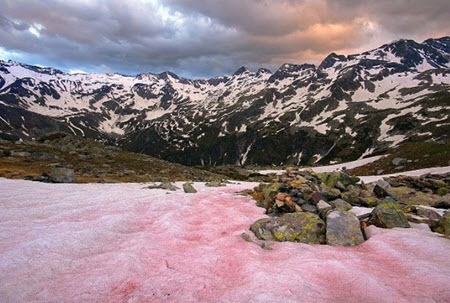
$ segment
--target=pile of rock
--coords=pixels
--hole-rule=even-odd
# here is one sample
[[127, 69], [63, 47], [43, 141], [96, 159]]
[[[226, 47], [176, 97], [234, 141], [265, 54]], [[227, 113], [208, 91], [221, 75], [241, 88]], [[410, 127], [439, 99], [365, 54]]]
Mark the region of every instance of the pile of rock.
[[273, 182], [260, 184], [251, 194], [256, 200], [258, 206], [265, 208], [269, 218], [260, 219], [251, 225], [251, 229], [259, 239], [265, 240], [286, 241], [321, 244], [352, 246], [358, 245], [364, 241], [364, 228], [372, 224], [382, 228], [405, 227], [417, 227], [417, 223], [425, 223], [434, 231], [440, 232], [449, 236], [450, 232], [448, 207], [450, 199], [449, 191], [450, 175], [430, 175], [419, 177], [410, 177], [400, 176], [380, 180], [374, 184], [364, 184], [359, 178], [343, 172], [315, 173], [309, 170], [301, 171], [288, 169], [285, 174], [277, 177]]

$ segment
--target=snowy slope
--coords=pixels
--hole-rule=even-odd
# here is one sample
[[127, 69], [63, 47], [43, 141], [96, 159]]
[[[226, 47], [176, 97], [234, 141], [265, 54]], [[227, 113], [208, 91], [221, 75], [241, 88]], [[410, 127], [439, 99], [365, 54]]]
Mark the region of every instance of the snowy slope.
[[164, 191], [144, 189], [142, 184], [50, 184], [0, 179], [0, 239], [0, 302], [252, 302], [379, 302], [381, 297], [384, 302], [450, 302], [448, 285], [450, 273], [449, 240], [430, 232], [412, 229], [381, 230], [370, 226], [371, 238], [358, 247], [339, 247], [293, 243], [273, 243], [273, 250], [262, 250], [257, 243], [246, 243], [240, 236], [252, 222], [264, 216], [262, 208], [255, 207], [255, 202], [234, 192], [255, 186], [249, 183], [221, 188], [205, 188], [195, 183], [201, 190], [196, 194], [172, 193], [167, 195]]
[[292, 164], [343, 159], [352, 160], [394, 147], [408, 140], [446, 139], [450, 130], [449, 106], [450, 70], [450, 37], [430, 39], [420, 43], [410, 40], [400, 40], [361, 54], [342, 56], [332, 53], [318, 66], [310, 64], [285, 64], [273, 73], [263, 68], [253, 73], [243, 66], [232, 75], [203, 80], [186, 79], [169, 72], [158, 74], [142, 74], [134, 77], [115, 74], [67, 74], [52, 68], [41, 68], [13, 62], [0, 62], [0, 131], [3, 135], [31, 139], [50, 131], [61, 130], [80, 135], [114, 142], [128, 149], [187, 164]]

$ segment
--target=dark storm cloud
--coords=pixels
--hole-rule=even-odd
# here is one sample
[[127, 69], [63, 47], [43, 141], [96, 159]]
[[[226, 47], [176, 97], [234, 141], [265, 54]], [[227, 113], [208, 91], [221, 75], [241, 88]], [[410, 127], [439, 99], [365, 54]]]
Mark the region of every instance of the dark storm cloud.
[[73, 1], [51, 0], [3, 0], [0, 6], [0, 56], [17, 58], [28, 63], [52, 65], [66, 69], [83, 69], [89, 71], [107, 72], [112, 71], [134, 74], [138, 72], [172, 70], [184, 76], [208, 76], [231, 72], [242, 64], [255, 68], [260, 66], [274, 68], [285, 62], [319, 61], [330, 52], [350, 53], [366, 49], [396, 38], [412, 38], [420, 40], [450, 34], [450, 1], [444, 0], [423, 1], [413, 0], [370, 1], [340, 0], [246, 0], [224, 1], [202, 0], [83, 0]]

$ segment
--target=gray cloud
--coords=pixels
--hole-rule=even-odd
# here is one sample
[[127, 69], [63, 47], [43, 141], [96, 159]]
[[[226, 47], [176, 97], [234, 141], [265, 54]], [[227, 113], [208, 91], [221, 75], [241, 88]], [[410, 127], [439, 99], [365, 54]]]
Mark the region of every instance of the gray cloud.
[[317, 62], [331, 52], [352, 53], [376, 46], [390, 40], [403, 37], [421, 40], [426, 38], [447, 35], [450, 31], [450, 2], [446, 0], [423, 1], [415, 0], [383, 0], [377, 1], [361, 0], [236, 0], [224, 1], [202, 0], [82, 0], [74, 1], [52, 0], [4, 0], [1, 5], [0, 18], [0, 54], [6, 58], [10, 52], [29, 63], [51, 65], [66, 69], [81, 69], [89, 71], [113, 71], [131, 74], [150, 71], [172, 70], [184, 76], [208, 76], [231, 72], [241, 65], [246, 65], [252, 68], [261, 67], [275, 68], [285, 62]]

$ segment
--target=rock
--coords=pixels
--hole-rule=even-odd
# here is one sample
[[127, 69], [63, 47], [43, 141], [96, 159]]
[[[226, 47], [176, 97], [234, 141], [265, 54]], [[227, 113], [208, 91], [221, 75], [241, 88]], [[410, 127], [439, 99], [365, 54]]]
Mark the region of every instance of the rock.
[[396, 166], [399, 166], [407, 163], [407, 159], [396, 157], [398, 158], [394, 158], [392, 161], [392, 164]]
[[280, 189], [281, 185], [280, 183], [274, 183], [270, 184], [260, 184], [257, 189], [258, 192], [259, 190], [262, 194], [261, 197], [257, 200], [257, 204], [259, 207], [263, 207], [266, 209], [268, 209], [278, 193], [279, 189]]
[[352, 205], [358, 206], [361, 204], [358, 191], [352, 190], [351, 191], [343, 192], [341, 195], [342, 199], [351, 204]]
[[360, 207], [354, 206], [348, 211], [354, 214], [359, 219], [364, 219], [370, 217], [371, 213], [372, 212], [374, 208], [366, 207]]
[[14, 157], [30, 157], [31, 155], [31, 153], [30, 152], [22, 151], [11, 151], [11, 156]]
[[285, 241], [298, 242], [317, 244], [324, 242], [325, 232], [325, 222], [316, 214], [302, 212], [304, 213], [289, 213], [280, 217], [268, 218], [264, 218], [257, 221], [251, 225], [250, 230], [253, 231], [258, 239], [265, 240]]
[[32, 159], [41, 160], [51, 160], [55, 158], [55, 155], [51, 153], [39, 152], [33, 152], [31, 153], [31, 157]]
[[445, 235], [446, 236], [450, 236], [450, 212], [448, 212], [439, 220], [438, 225], [438, 226], [435, 230], [435, 231]]
[[386, 201], [382, 201], [379, 205], [377, 205], [371, 214], [373, 216], [370, 220], [371, 223], [378, 227], [386, 228], [401, 227], [406, 228], [410, 226], [406, 217], [397, 204], [393, 202]]
[[340, 189], [344, 189], [348, 186], [350, 185], [354, 185], [361, 180], [357, 177], [351, 176], [343, 172], [329, 172], [327, 173], [318, 173], [317, 176], [324, 184], [331, 188], [336, 187], [338, 182], [340, 183], [339, 187]]
[[325, 199], [323, 195], [319, 192], [313, 192], [311, 196], [312, 201], [316, 204], [320, 201]]
[[242, 238], [247, 242], [252, 242], [252, 241], [251, 237], [246, 233], [244, 231], [241, 235], [241, 239]]
[[325, 211], [329, 209], [332, 209], [332, 206], [326, 202], [322, 200], [317, 204], [317, 208], [319, 212]]
[[273, 249], [271, 244], [266, 242], [264, 242], [260, 245], [262, 249], [267, 250], [271, 250]]
[[306, 203], [301, 206], [301, 207], [304, 212], [315, 213], [317, 213], [317, 209], [316, 206]]
[[54, 183], [74, 183], [76, 182], [74, 169], [63, 167], [52, 167], [51, 170], [50, 177], [50, 181]]
[[187, 182], [183, 184], [183, 189], [185, 193], [197, 193], [197, 190], [193, 187], [192, 183], [188, 182]]
[[5, 157], [5, 152], [2, 150], [0, 150], [0, 157]]
[[172, 183], [170, 182], [164, 182], [159, 185], [159, 188], [171, 191], [175, 191], [179, 189], [179, 188]]
[[390, 197], [395, 198], [395, 197], [390, 191], [390, 184], [384, 180], [380, 179], [382, 180], [378, 180], [373, 190], [374, 194], [379, 198], [382, 199], [386, 197]]
[[308, 183], [309, 181], [303, 177], [299, 176], [297, 176], [296, 179], [289, 182], [289, 185], [295, 189], [299, 189], [304, 185]]
[[222, 187], [227, 185], [223, 183], [222, 183], [219, 181], [212, 181], [207, 183], [206, 182], [205, 186], [210, 187]]
[[345, 201], [341, 199], [337, 199], [335, 200], [327, 202], [334, 208], [338, 210], [345, 211], [347, 211], [351, 209], [352, 207], [352, 205]]
[[447, 194], [438, 200], [434, 205], [434, 207], [439, 208], [446, 209], [450, 209], [450, 194]]
[[360, 227], [360, 223], [358, 219], [354, 214], [347, 212], [343, 212], [338, 210], [334, 210], [328, 214], [327, 219], [327, 223], [326, 238], [327, 244], [335, 246], [355, 246], [360, 244], [364, 242], [364, 238]]
[[431, 220], [438, 220], [444, 215], [444, 211], [439, 209], [427, 206], [426, 206], [421, 205], [416, 207], [417, 213], [420, 216], [425, 217]]
[[282, 201], [284, 201], [288, 195], [284, 193], [279, 193], [276, 195], [276, 199]]
[[320, 193], [327, 201], [330, 200], [338, 199], [340, 197], [341, 193], [341, 192], [339, 189], [335, 188], [331, 188], [327, 186], [322, 184], [320, 187]]
[[372, 208], [377, 206], [380, 202], [380, 200], [374, 197], [363, 197], [365, 198], [360, 198], [360, 202], [362, 206], [369, 207], [371, 207]]

